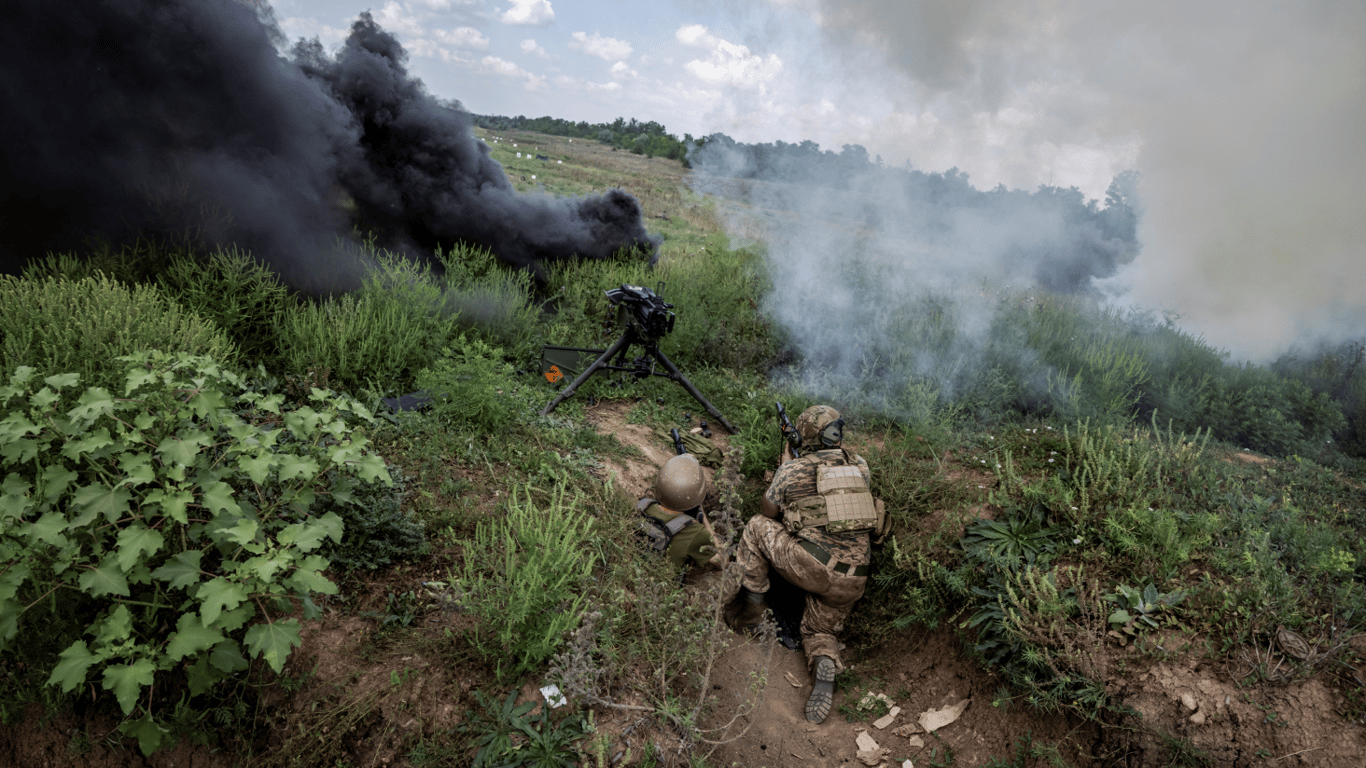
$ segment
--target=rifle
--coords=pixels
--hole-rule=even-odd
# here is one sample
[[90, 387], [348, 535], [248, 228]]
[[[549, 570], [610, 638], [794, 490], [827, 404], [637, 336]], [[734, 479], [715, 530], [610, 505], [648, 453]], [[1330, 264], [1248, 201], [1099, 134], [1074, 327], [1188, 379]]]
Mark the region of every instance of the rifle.
[[789, 419], [784, 407], [780, 401], [775, 401], [780, 432], [790, 448], [794, 457], [800, 457], [800, 451], [802, 440], [800, 434]]

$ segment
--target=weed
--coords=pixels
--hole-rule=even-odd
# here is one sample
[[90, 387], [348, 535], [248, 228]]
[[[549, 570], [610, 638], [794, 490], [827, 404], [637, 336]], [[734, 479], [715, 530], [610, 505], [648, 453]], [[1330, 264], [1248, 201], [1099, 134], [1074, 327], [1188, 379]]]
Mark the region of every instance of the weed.
[[466, 721], [458, 728], [461, 732], [475, 734], [476, 753], [472, 764], [474, 768], [495, 768], [501, 766], [530, 766], [536, 768], [574, 768], [579, 765], [580, 752], [574, 745], [592, 732], [583, 715], [567, 715], [557, 723], [550, 718], [548, 706], [542, 706], [539, 712], [532, 714], [539, 702], [516, 703], [518, 692], [514, 688], [502, 702], [488, 700], [478, 690], [473, 693], [483, 711], [467, 713]]

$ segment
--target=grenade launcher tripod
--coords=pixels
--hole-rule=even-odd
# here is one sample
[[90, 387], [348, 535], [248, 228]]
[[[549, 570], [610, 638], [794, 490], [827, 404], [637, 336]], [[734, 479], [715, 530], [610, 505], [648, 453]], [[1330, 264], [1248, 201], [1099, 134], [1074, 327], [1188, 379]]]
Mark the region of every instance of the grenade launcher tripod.
[[[626, 330], [616, 342], [605, 351], [580, 349], [573, 350], [582, 353], [600, 353], [594, 362], [584, 370], [539, 413], [545, 416], [574, 393], [586, 380], [599, 371], [619, 371], [632, 373], [636, 378], [643, 379], [653, 375], [670, 379], [681, 384], [705, 410], [733, 435], [738, 431], [696, 388], [659, 348], [659, 340], [672, 330], [675, 314], [669, 311], [673, 305], [666, 303], [653, 291], [647, 288], [622, 284], [621, 288], [605, 291], [608, 297], [618, 308], [618, 319], [625, 322]], [[630, 365], [626, 365], [626, 353], [632, 345], [641, 345], [646, 353], [633, 359]], [[664, 371], [655, 371], [655, 361], [664, 367]]]

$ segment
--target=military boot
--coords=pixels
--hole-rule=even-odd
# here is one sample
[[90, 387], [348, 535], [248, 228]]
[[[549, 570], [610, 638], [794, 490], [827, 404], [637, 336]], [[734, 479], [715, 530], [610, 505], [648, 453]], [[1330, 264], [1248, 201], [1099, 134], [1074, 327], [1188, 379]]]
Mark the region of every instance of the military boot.
[[754, 630], [759, 625], [766, 609], [764, 593], [753, 592], [742, 586], [736, 596], [726, 607], [723, 612], [723, 617], [728, 627], [738, 633], [746, 633]]
[[808, 699], [805, 710], [807, 719], [814, 723], [821, 723], [829, 716], [833, 701], [834, 682], [836, 674], [836, 665], [833, 659], [827, 656], [817, 657], [812, 669], [814, 681], [812, 691]]

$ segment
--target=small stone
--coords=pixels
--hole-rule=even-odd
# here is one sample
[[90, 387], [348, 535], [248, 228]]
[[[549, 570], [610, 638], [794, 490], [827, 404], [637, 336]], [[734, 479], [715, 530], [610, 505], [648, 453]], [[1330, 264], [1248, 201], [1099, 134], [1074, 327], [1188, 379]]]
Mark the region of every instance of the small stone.
[[1186, 708], [1188, 710], [1194, 712], [1198, 707], [1194, 696], [1188, 692], [1183, 692], [1180, 698], [1182, 703]]
[[879, 749], [878, 742], [865, 731], [860, 731], [856, 739], [856, 743], [860, 751], [875, 751]]
[[1189, 719], [1192, 724], [1199, 725], [1203, 725], [1206, 721], [1206, 715], [1202, 712], [1195, 712]]
[[922, 738], [918, 736], [913, 736], [909, 738], [909, 746], [916, 748], [923, 748], [925, 744]]

